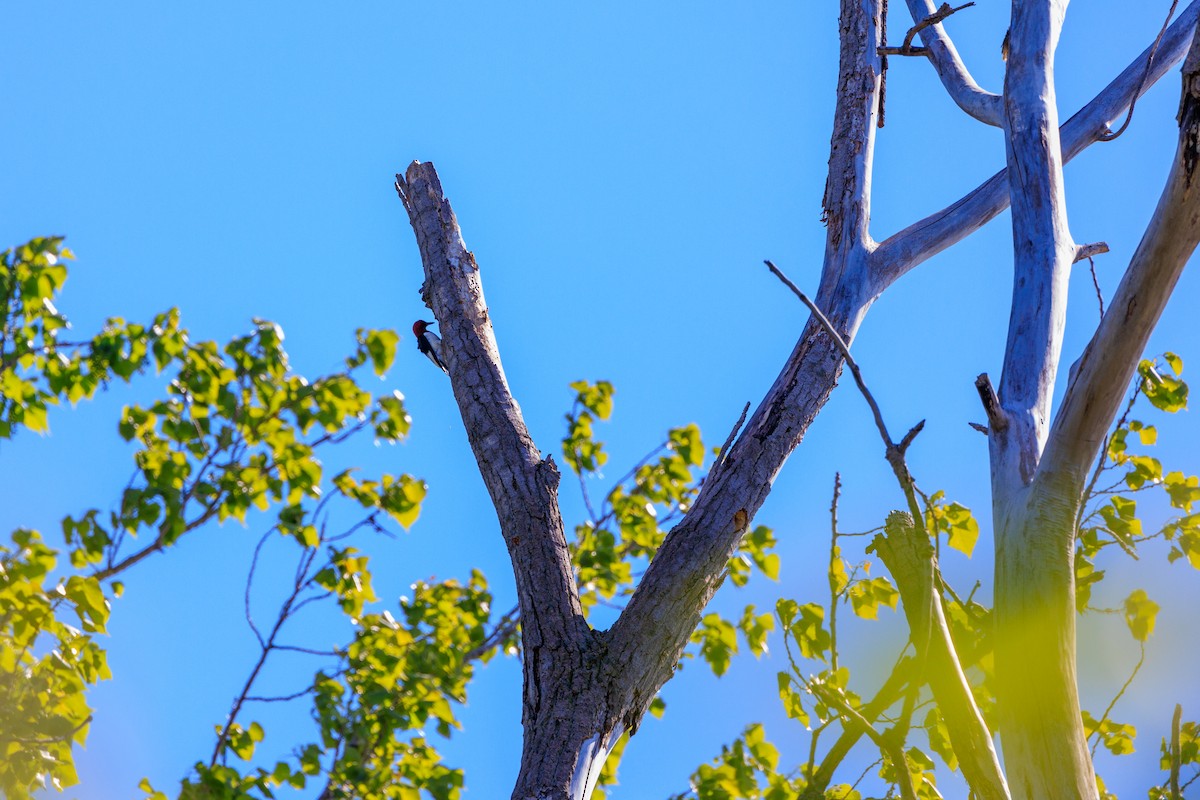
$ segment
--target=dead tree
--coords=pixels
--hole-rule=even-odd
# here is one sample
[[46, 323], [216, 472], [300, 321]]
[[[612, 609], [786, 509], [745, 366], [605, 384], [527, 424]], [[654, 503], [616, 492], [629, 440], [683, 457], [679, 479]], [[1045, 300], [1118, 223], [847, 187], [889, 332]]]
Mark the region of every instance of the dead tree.
[[[906, 272], [974, 232], [1011, 204], [1015, 271], [1008, 340], [998, 389], [983, 375], [978, 383], [988, 418], [996, 557], [996, 620], [999, 729], [1008, 775], [1002, 774], [990, 735], [963, 682], [955, 680], [955, 656], [937, 612], [925, 618], [934, 636], [928, 677], [941, 706], [953, 709], [953, 744], [976, 797], [1033, 800], [1098, 797], [1080, 715], [1075, 671], [1074, 523], [1086, 476], [1178, 276], [1200, 238], [1200, 205], [1191, 185], [1200, 150], [1200, 51], [1192, 44], [1200, 3], [1194, 0], [1152, 46], [1061, 127], [1055, 98], [1054, 55], [1068, 0], [1015, 0], [1003, 93], [987, 93], [972, 78], [941, 23], [954, 9], [935, 9], [931, 0], [907, 0], [915, 25], [902, 48], [882, 48], [881, 16], [886, 0], [841, 0], [838, 92], [824, 204], [827, 238], [816, 304], [842, 339], [850, 343], [873, 302]], [[655, 694], [669, 680], [706, 604], [721, 583], [727, 561], [772, 488], [772, 482], [829, 397], [845, 359], [824, 324], [810, 317], [780, 374], [732, 445], [722, 453], [688, 514], [669, 534], [617, 622], [607, 631], [592, 630], [582, 615], [557, 498], [559, 473], [552, 459], [541, 459], [505, 380], [479, 274], [432, 164], [414, 162], [396, 182], [419, 245], [426, 278], [421, 294], [441, 325], [444, 359], [476, 460], [492, 498], [516, 576], [524, 643], [523, 756], [513, 798], [582, 800], [590, 795], [610, 747], [623, 732], [634, 733]], [[1051, 409], [1051, 395], [1060, 370], [1068, 274], [1084, 248], [1070, 236], [1062, 164], [1109, 134], [1109, 124], [1186, 54], [1179, 143], [1157, 210], [1108, 310], [1072, 371], [1062, 407]], [[956, 203], [878, 242], [870, 232], [871, 178], [886, 56], [924, 56], [953, 99], [971, 117], [1004, 130], [1007, 167]], [[898, 580], [907, 611], [913, 604], [921, 582]]]

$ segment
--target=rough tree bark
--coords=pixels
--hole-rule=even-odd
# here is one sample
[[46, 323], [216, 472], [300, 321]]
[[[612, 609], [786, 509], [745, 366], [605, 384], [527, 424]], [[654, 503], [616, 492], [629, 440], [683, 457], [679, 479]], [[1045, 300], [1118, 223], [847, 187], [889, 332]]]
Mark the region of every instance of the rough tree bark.
[[[999, 671], [1032, 646], [1038, 680], [1001, 681], [1002, 733], [1013, 798], [1095, 797], [1095, 785], [1082, 736], [1074, 685], [1073, 520], [1084, 476], [1167, 296], [1200, 231], [1190, 183], [1197, 156], [1195, 68], [1180, 112], [1186, 129], [1164, 199], [1108, 314], [1085, 353], [1052, 428], [1048, 401], [1058, 366], [1066, 275], [1077, 251], [1067, 232], [1061, 163], [1098, 140], [1143, 84], [1145, 53], [1059, 131], [1052, 79], [1053, 52], [1067, 0], [1015, 1], [1010, 65], [1003, 96], [987, 93], [972, 80], [941, 24], [920, 29], [926, 54], [956, 103], [975, 118], [1006, 130], [1008, 168], [951, 206], [876, 244], [869, 232], [872, 165], [881, 80], [881, 0], [841, 0], [838, 94], [824, 207], [828, 231], [817, 302], [843, 339], [851, 342], [872, 302], [907, 271], [979, 228], [1009, 205], [1010, 174], [1018, 175], [1013, 209], [1017, 280], [1000, 397], [990, 418], [998, 553], [997, 615], [1001, 621]], [[657, 691], [669, 680], [706, 603], [720, 585], [729, 558], [770, 491], [773, 480], [831, 394], [844, 359], [824, 327], [810, 318], [783, 369], [740, 435], [716, 463], [686, 517], [669, 533], [625, 610], [609, 631], [593, 631], [582, 616], [557, 499], [558, 470], [534, 445], [505, 379], [476, 264], [432, 165], [414, 162], [396, 182], [420, 248], [425, 277], [421, 294], [439, 322], [451, 382], [477, 462], [496, 508], [516, 576], [524, 644], [523, 755], [513, 798], [585, 800], [616, 738], [634, 733]], [[937, 638], [930, 675], [943, 684], [938, 701], [957, 708], [955, 746], [973, 790], [979, 797], [1009, 797], [988, 732], [971, 700], [936, 607], [924, 606]], [[1192, 2], [1163, 38], [1145, 85], [1153, 83], [1184, 55], [1200, 12], [1200, 0]], [[1051, 624], [1024, 626], [1031, 592], [1048, 592], [1054, 612]], [[930, 589], [902, 580], [906, 613]], [[916, 24], [933, 12], [930, 0], [907, 0]], [[1032, 720], [1033, 709], [1054, 708], [1053, 718]]]

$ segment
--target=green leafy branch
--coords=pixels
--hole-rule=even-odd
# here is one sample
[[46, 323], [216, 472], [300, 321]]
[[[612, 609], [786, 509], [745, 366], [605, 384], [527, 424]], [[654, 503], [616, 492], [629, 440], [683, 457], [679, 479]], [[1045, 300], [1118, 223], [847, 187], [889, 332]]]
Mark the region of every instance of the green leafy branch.
[[[640, 562], [647, 563], [654, 557], [670, 526], [686, 513], [699, 488], [698, 472], [705, 462], [705, 449], [698, 427], [693, 424], [670, 429], [665, 440], [649, 452], [613, 484], [598, 507], [592, 503], [588, 491], [588, 479], [596, 477], [608, 458], [603, 442], [596, 438], [594, 423], [611, 418], [615, 390], [609, 381], [578, 381], [569, 385], [576, 393], [571, 412], [567, 414], [567, 433], [562, 442], [564, 459], [580, 479], [581, 489], [589, 519], [575, 528], [575, 540], [571, 545], [584, 611], [598, 605], [621, 607], [618, 601], [631, 594], [640, 572], [634, 571]], [[754, 567], [773, 580], [778, 578], [779, 557], [771, 551], [777, 543], [770, 529], [760, 525], [747, 534], [729, 565], [729, 576], [734, 585], [745, 585]], [[718, 652], [715, 641], [707, 652]]]
[[[212, 520], [245, 519], [248, 509], [280, 506], [274, 529], [311, 549], [322, 541], [309, 506], [322, 498], [322, 468], [316, 452], [370, 428], [381, 441], [395, 441], [407, 434], [410, 422], [399, 393], [374, 398], [359, 387], [352, 372], [368, 362], [380, 376], [391, 365], [398, 337], [394, 332], [360, 330], [346, 371], [310, 382], [290, 372], [281, 330], [270, 322], [256, 321], [253, 331], [220, 347], [214, 342], [193, 342], [173, 309], [144, 326], [112, 318], [93, 338], [67, 343], [60, 336], [70, 326], [52, 302], [67, 277], [65, 262], [73, 257], [58, 238], [44, 238], [0, 253], [0, 294], [5, 301], [0, 340], [0, 439], [22, 428], [46, 432], [48, 406], [87, 399], [115, 377], [125, 381], [150, 370], [168, 374], [166, 397], [150, 405], [126, 407], [117, 430], [135, 446], [135, 470], [116, 507], [105, 515], [95, 508], [61, 523], [72, 570], [60, 572], [57, 550], [47, 546], [37, 532], [18, 529], [0, 550], [0, 724], [0, 793], [15, 800], [26, 798], [40, 784], [64, 789], [76, 782], [71, 745], [84, 743], [91, 715], [85, 699], [87, 687], [110, 676], [104, 652], [94, 638], [105, 632], [113, 599], [124, 591], [120, 581], [102, 584]], [[362, 482], [344, 475], [335, 481], [336, 494], [353, 500], [408, 527], [415, 521], [426, 487], [409, 475]], [[329, 586], [349, 613], [360, 614], [367, 595], [350, 591], [356, 580], [342, 576]], [[121, 546], [149, 528], [153, 540], [128, 555]], [[344, 569], [357, 558], [348, 551], [330, 551], [330, 566]], [[245, 732], [230, 726], [225, 739], [243, 743]], [[267, 651], [290, 648], [271, 639]], [[62, 617], [72, 612], [79, 622], [70, 625]]]

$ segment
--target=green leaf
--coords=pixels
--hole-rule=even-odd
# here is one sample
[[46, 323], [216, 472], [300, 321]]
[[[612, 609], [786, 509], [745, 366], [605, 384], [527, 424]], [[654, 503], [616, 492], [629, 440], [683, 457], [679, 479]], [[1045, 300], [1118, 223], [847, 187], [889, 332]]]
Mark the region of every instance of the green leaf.
[[758, 657], [767, 652], [767, 638], [770, 631], [774, 630], [776, 620], [769, 614], [754, 615], [755, 605], [746, 605], [738, 626], [742, 631], [751, 653]]
[[856, 615], [865, 619], [877, 619], [879, 606], [884, 606], [895, 609], [899, 598], [899, 593], [889, 580], [884, 576], [871, 579], [866, 579], [855, 582], [850, 588], [848, 594], [854, 611]]
[[785, 624], [785, 628], [796, 642], [805, 658], [825, 660], [825, 654], [831, 647], [831, 634], [822, 626], [825, 614], [823, 607], [813, 602], [799, 607], [799, 619], [789, 624]]
[[1146, 425], [1138, 420], [1131, 420], [1129, 423], [1129, 430], [1138, 433], [1141, 444], [1148, 446], [1152, 446], [1156, 444], [1157, 440], [1157, 428], [1152, 425]]
[[1183, 369], [1183, 361], [1178, 355], [1172, 352], [1165, 352], [1163, 355], [1165, 359], [1175, 374], [1177, 376], [1181, 376]]
[[[1173, 359], [1168, 359], [1168, 364], [1175, 373], [1175, 376], [1165, 375], [1158, 369], [1157, 363], [1151, 360], [1144, 360], [1139, 363], [1138, 372], [1142, 379], [1141, 391], [1156, 408], [1172, 414], [1187, 407], [1188, 385], [1177, 377], [1182, 369], [1182, 363], [1176, 355]], [[1178, 370], [1174, 369], [1178, 364]]]
[[373, 368], [376, 375], [381, 376], [385, 374], [392, 365], [395, 358], [399, 336], [394, 330], [370, 330], [365, 333], [364, 340], [367, 351], [371, 359]]
[[777, 677], [777, 682], [780, 698], [786, 714], [789, 718], [799, 720], [807, 729], [810, 724], [810, 718], [803, 705], [803, 696], [795, 690], [791, 674], [787, 672], [778, 672]]
[[65, 586], [65, 594], [74, 604], [84, 630], [103, 633], [109, 616], [110, 607], [97, 580], [89, 577], [71, 576]]
[[782, 624], [785, 628], [789, 627], [792, 621], [796, 616], [799, 611], [799, 604], [795, 601], [790, 599], [782, 598], [776, 602], [776, 613]]
[[1170, 505], [1190, 513], [1194, 504], [1200, 501], [1200, 479], [1196, 476], [1185, 476], [1182, 472], [1174, 471], [1164, 476], [1163, 481], [1165, 490], [1168, 494]]
[[1115, 755], [1126, 755], [1135, 752], [1134, 742], [1136, 737], [1136, 729], [1134, 725], [1118, 723], [1107, 718], [1102, 722], [1097, 721], [1089, 712], [1083, 710], [1082, 719], [1087, 739], [1098, 736], [1106, 749]]
[[692, 641], [700, 643], [700, 654], [709, 664], [716, 676], [721, 677], [728, 669], [732, 655], [736, 653], [738, 649], [736, 630], [733, 625], [715, 613], [709, 613], [701, 621], [699, 626], [692, 636]]
[[828, 579], [831, 591], [836, 596], [840, 596], [849, 583], [849, 575], [846, 561], [840, 557], [841, 548], [835, 546], [832, 550], [831, 559], [828, 570]]
[[700, 466], [704, 458], [704, 448], [699, 429], [694, 423], [684, 427], [672, 429], [669, 433], [669, 440], [673, 449], [684, 459], [687, 464], [694, 466]]
[[1138, 589], [1133, 592], [1125, 599], [1123, 608], [1125, 620], [1134, 638], [1140, 642], [1145, 642], [1154, 629], [1157, 614], [1160, 609], [1159, 605], [1152, 601], [1144, 590]]
[[956, 771], [958, 767], [958, 761], [952, 746], [948, 727], [939, 710], [936, 706], [927, 713], [923, 725], [927, 735], [931, 749], [935, 752], [952, 771]]

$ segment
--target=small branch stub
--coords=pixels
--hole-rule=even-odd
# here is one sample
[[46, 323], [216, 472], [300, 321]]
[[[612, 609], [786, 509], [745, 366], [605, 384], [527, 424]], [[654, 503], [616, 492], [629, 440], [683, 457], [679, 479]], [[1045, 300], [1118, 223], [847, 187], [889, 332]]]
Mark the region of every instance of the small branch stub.
[[1008, 421], [989, 377], [986, 373], [982, 373], [975, 379], [975, 385], [989, 421], [990, 431], [1001, 431], [1007, 428]]
[[1074, 261], [1076, 263], [1092, 257], [1110, 252], [1109, 244], [1103, 241], [1078, 246], [1075, 256]]

